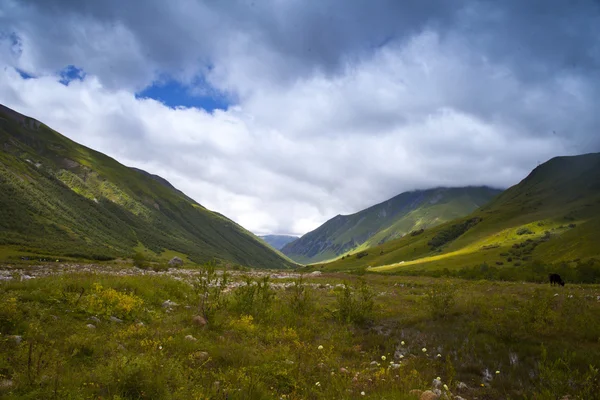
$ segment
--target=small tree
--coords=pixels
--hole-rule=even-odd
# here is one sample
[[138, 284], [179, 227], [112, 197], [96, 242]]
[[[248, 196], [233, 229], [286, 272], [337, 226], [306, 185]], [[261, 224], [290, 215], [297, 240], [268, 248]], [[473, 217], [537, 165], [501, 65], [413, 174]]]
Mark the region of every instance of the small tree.
[[225, 306], [227, 301], [226, 297], [224, 296], [225, 290], [229, 281], [229, 275], [225, 269], [220, 277], [216, 269], [216, 264], [214, 261], [208, 263], [201, 267], [200, 274], [194, 282], [194, 288], [199, 299], [198, 309], [200, 314], [204, 317], [206, 321], [211, 321], [217, 311]]

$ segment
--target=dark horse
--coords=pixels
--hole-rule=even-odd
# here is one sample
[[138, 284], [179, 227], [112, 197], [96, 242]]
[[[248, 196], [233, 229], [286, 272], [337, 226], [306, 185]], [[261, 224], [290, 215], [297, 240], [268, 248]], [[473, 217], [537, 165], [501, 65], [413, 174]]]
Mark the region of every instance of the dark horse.
[[549, 278], [551, 286], [552, 285], [557, 284], [563, 286], [566, 284], [564, 282], [559, 275], [555, 273], [551, 273], [553, 274], [549, 274]]

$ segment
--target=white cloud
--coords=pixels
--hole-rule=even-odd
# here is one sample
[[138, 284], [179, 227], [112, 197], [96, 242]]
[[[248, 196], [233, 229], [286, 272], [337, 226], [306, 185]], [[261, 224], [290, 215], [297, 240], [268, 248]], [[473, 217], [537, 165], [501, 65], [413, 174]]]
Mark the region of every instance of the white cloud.
[[[299, 11], [288, 5], [279, 12], [260, 9], [242, 17], [204, 4], [179, 0], [165, 11], [158, 27], [144, 26], [144, 17], [164, 8], [115, 11], [108, 2], [105, 9], [66, 12], [61, 26], [44, 36], [51, 15], [60, 18], [53, 6], [62, 3], [57, 0], [21, 7], [14, 1], [0, 0], [8, 11], [0, 15], [0, 23], [10, 16], [21, 16], [10, 24], [22, 40], [20, 56], [8, 39], [1, 40], [0, 55], [6, 55], [0, 75], [0, 102], [42, 121], [71, 138], [128, 164], [162, 176], [200, 203], [231, 218], [257, 233], [304, 234], [338, 213], [352, 213], [403, 191], [442, 185], [491, 185], [504, 188], [521, 180], [537, 163], [553, 156], [600, 150], [597, 132], [600, 122], [593, 108], [600, 98], [597, 77], [585, 70], [557, 68], [531, 80], [512, 57], [499, 57], [497, 41], [486, 50], [475, 44], [488, 41], [487, 35], [464, 35], [466, 13], [460, 14], [461, 27], [441, 28], [450, 18], [414, 7], [415, 23], [400, 30], [383, 29], [395, 25], [384, 11], [369, 16], [369, 29], [356, 25], [332, 26], [333, 33], [318, 43], [302, 35], [292, 23], [327, 24], [323, 10]], [[153, 100], [135, 98], [135, 92], [164, 73], [192, 83], [200, 72], [218, 90], [229, 93], [239, 102], [227, 111], [206, 112], [198, 109], [173, 109]], [[87, 78], [62, 86], [54, 72], [68, 64], [84, 67]], [[39, 78], [23, 79], [12, 67], [24, 68]]]

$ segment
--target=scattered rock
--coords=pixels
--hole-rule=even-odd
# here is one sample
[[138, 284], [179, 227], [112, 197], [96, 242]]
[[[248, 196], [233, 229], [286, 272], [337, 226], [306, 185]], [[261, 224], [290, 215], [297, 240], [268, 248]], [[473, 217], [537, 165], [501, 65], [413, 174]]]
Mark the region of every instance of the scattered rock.
[[423, 392], [422, 393], [420, 396], [420, 400], [436, 400], [440, 397], [437, 394], [432, 391], [428, 390]]
[[114, 316], [111, 316], [110, 319], [110, 321], [118, 323], [122, 323], [124, 321]]
[[191, 335], [186, 335], [185, 338], [186, 340], [191, 341], [197, 341], [197, 339]]
[[8, 379], [2, 379], [4, 380], [0, 380], [0, 388], [11, 388], [13, 385], [13, 381]]
[[173, 302], [169, 299], [162, 303], [162, 307], [165, 308], [171, 308], [177, 306], [178, 306], [178, 304], [174, 302]]
[[178, 267], [183, 266], [184, 263], [182, 259], [176, 256], [175, 255], [168, 263], [169, 267]]
[[139, 327], [145, 326], [145, 324], [144, 323], [140, 321], [140, 323], [139, 321], [136, 325]]
[[291, 365], [295, 364], [294, 363], [293, 361], [289, 360], [286, 359], [284, 362], [284, 364]]
[[92, 324], [88, 324], [85, 326], [89, 329], [96, 329], [96, 326]]
[[457, 389], [461, 390], [465, 390], [468, 389], [468, 385], [463, 382], [459, 381], [458, 381], [456, 385]]
[[350, 372], [345, 368], [341, 367], [343, 368], [340, 368], [339, 372], [341, 373], [345, 373], [346, 374]]
[[89, 319], [97, 323], [100, 323], [101, 321], [98, 317], [94, 316], [90, 317]]
[[22, 336], [18, 335], [14, 335], [10, 338], [12, 338], [16, 344], [20, 344], [22, 341]]
[[119, 350], [124, 351], [127, 349], [121, 344], [120, 343], [117, 347]]
[[203, 361], [208, 359], [210, 354], [204, 351], [201, 351], [199, 352], [194, 353], [194, 358], [197, 360]]
[[323, 273], [320, 271], [314, 271], [310, 273], [310, 275], [315, 276], [321, 275]]
[[205, 318], [199, 315], [197, 315], [192, 318], [192, 322], [196, 325], [202, 327], [206, 326], [207, 322]]
[[443, 385], [442, 384], [441, 380], [436, 378], [436, 379], [433, 380], [432, 385], [433, 388], [439, 388]]

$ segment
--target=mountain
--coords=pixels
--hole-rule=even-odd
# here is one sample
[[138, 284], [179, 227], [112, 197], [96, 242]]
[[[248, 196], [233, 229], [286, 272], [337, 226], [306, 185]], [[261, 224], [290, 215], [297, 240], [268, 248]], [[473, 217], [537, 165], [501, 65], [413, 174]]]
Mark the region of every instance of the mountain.
[[260, 237], [262, 239], [274, 248], [280, 251], [285, 245], [298, 239], [298, 236], [280, 235], [265, 235]]
[[261, 240], [234, 222], [219, 214], [208, 210], [175, 188], [165, 179], [138, 169], [126, 167], [109, 157], [74, 142], [39, 122], [0, 105], [0, 258], [23, 254], [46, 255], [91, 259], [107, 259], [119, 257], [130, 257], [133, 253], [142, 251], [152, 258], [162, 258], [175, 254], [188, 257], [192, 261], [200, 263], [213, 259], [254, 267], [277, 268], [292, 267], [291, 263], [275, 252]]
[[375, 271], [383, 271], [435, 269], [452, 269], [482, 265], [507, 266], [521, 267], [535, 262], [550, 263], [586, 260], [600, 256], [600, 159], [600, 153], [554, 158], [536, 168], [521, 182], [505, 191], [488, 204], [469, 215], [426, 230], [418, 235], [412, 235], [371, 248], [361, 255], [355, 254], [328, 264], [326, 268], [340, 270], [370, 267]]
[[348, 252], [372, 247], [403, 236], [417, 230], [430, 228], [445, 222], [468, 214], [497, 196], [502, 191], [486, 187], [466, 187], [462, 188], [441, 188], [403, 193], [389, 200], [351, 215], [339, 215], [326, 222], [315, 230], [306, 234], [299, 239], [283, 247], [281, 251], [293, 260], [302, 263], [313, 263], [335, 258]]

